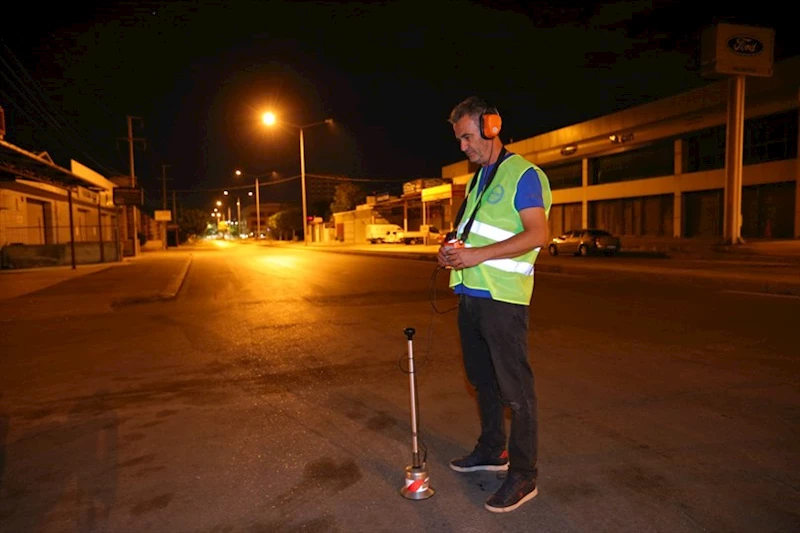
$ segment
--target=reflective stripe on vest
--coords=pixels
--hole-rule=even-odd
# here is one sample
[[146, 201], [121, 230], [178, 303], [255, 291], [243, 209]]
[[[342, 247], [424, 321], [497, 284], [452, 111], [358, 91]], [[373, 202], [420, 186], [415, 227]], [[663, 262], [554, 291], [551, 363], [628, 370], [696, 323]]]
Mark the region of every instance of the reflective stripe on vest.
[[[522, 274], [529, 276], [533, 276], [534, 272], [534, 266], [531, 262], [518, 261], [511, 259], [494, 259], [485, 261], [482, 264], [507, 272]], [[515, 233], [475, 220], [469, 233], [482, 236], [495, 242], [504, 241], [514, 236]]]

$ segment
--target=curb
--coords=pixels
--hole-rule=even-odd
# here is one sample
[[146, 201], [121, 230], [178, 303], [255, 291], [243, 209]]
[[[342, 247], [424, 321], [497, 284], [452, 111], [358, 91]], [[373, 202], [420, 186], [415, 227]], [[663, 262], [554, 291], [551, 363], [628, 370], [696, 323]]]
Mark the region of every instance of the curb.
[[192, 254], [189, 255], [178, 273], [172, 276], [165, 289], [157, 293], [143, 296], [136, 296], [117, 299], [111, 302], [111, 307], [115, 309], [128, 306], [163, 301], [168, 301], [175, 298], [181, 289], [193, 260]]
[[167, 300], [175, 298], [180, 290], [186, 278], [189, 269], [193, 261], [193, 255], [190, 253], [185, 262], [180, 272], [174, 276], [172, 278], [165, 289], [158, 294], [158, 298], [162, 300]]
[[780, 280], [769, 280], [746, 276], [729, 276], [714, 272], [693, 271], [685, 269], [667, 270], [649, 270], [645, 269], [635, 270], [593, 269], [589, 267], [575, 266], [564, 267], [560, 265], [536, 265], [536, 271], [554, 273], [591, 275], [597, 278], [624, 278], [655, 282], [673, 282], [680, 280], [688, 283], [715, 287], [719, 289], [734, 289], [741, 292], [753, 292], [783, 296], [800, 296], [800, 281], [793, 283]]

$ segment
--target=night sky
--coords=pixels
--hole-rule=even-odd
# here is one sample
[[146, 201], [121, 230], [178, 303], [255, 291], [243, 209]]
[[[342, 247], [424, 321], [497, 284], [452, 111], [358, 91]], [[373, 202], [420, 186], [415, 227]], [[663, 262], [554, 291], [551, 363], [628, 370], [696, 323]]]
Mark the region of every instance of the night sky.
[[[503, 141], [519, 140], [708, 83], [697, 73], [699, 31], [707, 24], [723, 21], [776, 28], [776, 59], [800, 53], [794, 20], [775, 1], [741, 4], [710, 2], [610, 2], [567, 9], [556, 2], [474, 2], [441, 0], [437, 2], [150, 2], [62, 3], [46, 8], [32, 2], [15, 4], [16, 15], [4, 18], [0, 56], [0, 104], [6, 110], [7, 140], [31, 151], [46, 150], [63, 167], [73, 158], [107, 176], [129, 172], [126, 114], [144, 119], [134, 122], [134, 136], [146, 140], [136, 148], [136, 172], [151, 204], [160, 204], [162, 165], [167, 165], [167, 188], [199, 193], [180, 193], [182, 202], [204, 206], [220, 193], [210, 190], [252, 183], [234, 178], [234, 170], [287, 177], [299, 175], [299, 134], [290, 127], [268, 129], [259, 119], [268, 108], [284, 120], [301, 126], [333, 117], [335, 126], [316, 126], [305, 131], [306, 172], [371, 180], [360, 184], [369, 191], [380, 191], [415, 178], [440, 176], [441, 167], [463, 159], [446, 119], [453, 104], [474, 93], [493, 101], [503, 116]], [[299, 201], [299, 179], [262, 189], [262, 200]]]

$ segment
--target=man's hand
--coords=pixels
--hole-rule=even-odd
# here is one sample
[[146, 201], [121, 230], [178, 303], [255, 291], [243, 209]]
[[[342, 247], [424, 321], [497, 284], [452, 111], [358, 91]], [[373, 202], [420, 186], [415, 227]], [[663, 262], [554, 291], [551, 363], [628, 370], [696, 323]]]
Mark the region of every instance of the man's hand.
[[452, 248], [452, 246], [444, 244], [440, 248], [437, 257], [438, 265], [441, 267], [446, 268], [450, 266], [447, 259], [446, 253], [448, 248]]
[[523, 227], [523, 231], [509, 238], [481, 247], [453, 247], [447, 243], [440, 248], [438, 259], [440, 266], [452, 268], [458, 270], [473, 267], [488, 260], [497, 259], [514, 258], [536, 248], [546, 245], [548, 234], [547, 218], [543, 208], [534, 207], [521, 210], [520, 215]]
[[483, 261], [482, 252], [480, 248], [468, 248], [462, 247], [456, 248], [452, 247], [445, 250], [445, 259], [448, 265], [454, 269], [458, 270], [475, 266]]

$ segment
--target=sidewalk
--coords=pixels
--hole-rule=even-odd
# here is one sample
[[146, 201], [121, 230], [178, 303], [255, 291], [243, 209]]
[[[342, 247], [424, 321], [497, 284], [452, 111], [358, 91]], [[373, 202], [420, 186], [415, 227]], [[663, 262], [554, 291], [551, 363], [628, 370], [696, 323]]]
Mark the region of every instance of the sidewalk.
[[714, 259], [737, 258], [741, 260], [760, 260], [766, 258], [780, 258], [787, 261], [800, 262], [800, 239], [757, 239], [749, 240], [737, 245], [723, 245], [712, 239], [697, 238], [683, 239], [660, 237], [624, 237], [622, 244], [622, 249], [629, 252], [652, 253], [659, 253], [673, 258], [688, 257]]
[[113, 307], [131, 303], [171, 299], [177, 294], [184, 280], [192, 261], [191, 249], [178, 248], [164, 251], [147, 251], [134, 258], [126, 258], [121, 262], [87, 265], [77, 265], [75, 269], [71, 267], [52, 267], [12, 270], [0, 270], [0, 303], [5, 307], [13, 304], [14, 309], [6, 309], [16, 315], [19, 309], [28, 305], [33, 306], [45, 295], [49, 298], [74, 299], [74, 306], [89, 305], [83, 300], [92, 300], [92, 305]]

